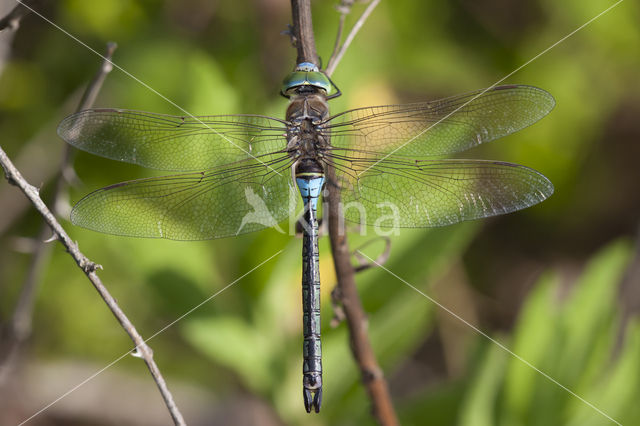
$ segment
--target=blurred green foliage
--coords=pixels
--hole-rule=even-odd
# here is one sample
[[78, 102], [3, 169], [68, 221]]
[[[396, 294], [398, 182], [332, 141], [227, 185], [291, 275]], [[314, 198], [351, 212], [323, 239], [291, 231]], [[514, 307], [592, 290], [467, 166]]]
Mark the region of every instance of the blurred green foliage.
[[[504, 80], [540, 86], [554, 95], [558, 106], [541, 123], [464, 155], [516, 162], [540, 170], [556, 185], [556, 194], [540, 205], [505, 217], [431, 230], [406, 230], [392, 238], [391, 256], [385, 267], [487, 334], [482, 336], [382, 269], [367, 270], [356, 277], [369, 318], [370, 336], [390, 386], [403, 425], [611, 425], [595, 407], [623, 424], [640, 424], [640, 411], [633, 402], [639, 391], [640, 328], [625, 278], [637, 287], [640, 279], [626, 271], [636, 251], [630, 242], [638, 225], [640, 108], [638, 2], [625, 2]], [[250, 404], [249, 394], [266, 401], [275, 419], [286, 424], [362, 425], [372, 423], [368, 400], [350, 353], [345, 324], [332, 329], [330, 295], [334, 280], [328, 241], [321, 241], [325, 399], [320, 415], [306, 415], [301, 398], [301, 364], [300, 241], [271, 230], [231, 239], [190, 243], [120, 238], [74, 228], [62, 213], [63, 224], [87, 256], [104, 266], [101, 277], [143, 335], [149, 337], [218, 291], [223, 291], [149, 342], [169, 383], [188, 382], [215, 393], [214, 404], [223, 414], [226, 400]], [[287, 37], [279, 34], [291, 19], [288, 1], [156, 0], [93, 2], [69, 0], [47, 4], [42, 13], [98, 52], [111, 40], [120, 44], [113, 61], [132, 75], [113, 70], [95, 105], [180, 114], [176, 104], [193, 114], [258, 113], [282, 117], [287, 101], [277, 95], [282, 77], [294, 66], [295, 54]], [[492, 85], [612, 4], [607, 1], [401, 1], [382, 2], [356, 38], [333, 78], [345, 95], [332, 102], [333, 112], [362, 106], [437, 98]], [[43, 198], [51, 192], [53, 173], [36, 164], [32, 152], [45, 153], [46, 164], [57, 161], [63, 143], [55, 136], [55, 124], [73, 109], [99, 62], [97, 55], [34, 15], [24, 20], [0, 77], [0, 125], [3, 149], [18, 160], [25, 177], [43, 184]], [[33, 334], [26, 365], [67, 359], [92, 361], [98, 369], [130, 349], [130, 342], [65, 252], [56, 246], [43, 278], [35, 311]], [[2, 181], [0, 191], [0, 314], [8, 319], [27, 272], [29, 255], [19, 252], [16, 236], [35, 237], [41, 219], [29, 208], [9, 213], [19, 196]], [[71, 189], [71, 204], [94, 188], [156, 173], [79, 152], [74, 167], [84, 185]], [[333, 47], [338, 18], [331, 1], [313, 2], [315, 36], [325, 63]], [[147, 373], [138, 360], [126, 359], [113, 367], [145, 378]], [[346, 23], [353, 24], [364, 7], [358, 3]], [[534, 370], [533, 366], [585, 400], [588, 404]], [[353, 248], [373, 238], [353, 235]], [[382, 248], [375, 244], [366, 251], [374, 258]], [[281, 250], [280, 254], [255, 270], [251, 269]]]

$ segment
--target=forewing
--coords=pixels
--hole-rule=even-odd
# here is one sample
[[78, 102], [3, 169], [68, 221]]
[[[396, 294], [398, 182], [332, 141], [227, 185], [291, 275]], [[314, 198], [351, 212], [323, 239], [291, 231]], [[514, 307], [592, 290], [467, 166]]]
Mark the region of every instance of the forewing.
[[382, 154], [391, 153], [400, 156], [418, 157], [446, 155], [466, 150], [472, 147], [512, 133], [531, 125], [549, 113], [555, 104], [554, 98], [544, 90], [535, 87], [522, 85], [500, 86], [430, 102], [361, 108], [347, 111], [331, 118], [322, 126], [331, 137], [331, 143], [337, 151], [349, 149], [348, 155], [359, 158], [370, 158], [372, 153]]
[[365, 161], [344, 163], [336, 161], [338, 183], [341, 188], [344, 215], [347, 220], [359, 223], [383, 227], [433, 227], [450, 225], [455, 223], [513, 212], [541, 202], [553, 193], [553, 186], [548, 179], [536, 171], [523, 166], [502, 162], [478, 160], [452, 160], [407, 162], [392, 160], [376, 162]]
[[268, 162], [269, 168], [252, 160], [250, 164], [198, 173], [187, 173], [170, 176], [136, 180], [113, 185], [91, 193], [79, 201], [72, 210], [71, 219], [74, 224], [104, 233], [138, 237], [161, 238], [176, 240], [203, 240], [237, 235], [275, 226], [290, 215], [292, 200], [299, 198], [292, 186], [288, 156]]
[[165, 115], [146, 112], [116, 109], [91, 109], [74, 114], [64, 119], [58, 127], [58, 134], [66, 141], [77, 148], [104, 157], [160, 170], [181, 171], [200, 171], [282, 150], [287, 146], [284, 137], [286, 126], [283, 121], [263, 116], [249, 115], [233, 115], [186, 117]]

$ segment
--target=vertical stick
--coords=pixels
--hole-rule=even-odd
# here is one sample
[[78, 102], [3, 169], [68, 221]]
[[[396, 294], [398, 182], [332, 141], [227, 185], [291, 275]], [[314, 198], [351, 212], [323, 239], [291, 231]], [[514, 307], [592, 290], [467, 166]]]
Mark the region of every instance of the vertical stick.
[[304, 62], [310, 62], [319, 66], [319, 59], [316, 50], [312, 22], [310, 0], [291, 0], [293, 25], [293, 32], [295, 39], [295, 43], [297, 50], [297, 64]]
[[330, 167], [327, 171], [327, 186], [329, 210], [328, 221], [330, 241], [338, 284], [339, 293], [350, 335], [352, 353], [359, 366], [363, 383], [366, 388], [372, 403], [373, 414], [381, 425], [390, 426], [399, 425], [395, 412], [387, 384], [382, 371], [378, 364], [367, 333], [367, 319], [355, 283], [355, 272], [350, 260], [350, 252], [346, 235], [343, 224], [339, 189], [334, 168]]

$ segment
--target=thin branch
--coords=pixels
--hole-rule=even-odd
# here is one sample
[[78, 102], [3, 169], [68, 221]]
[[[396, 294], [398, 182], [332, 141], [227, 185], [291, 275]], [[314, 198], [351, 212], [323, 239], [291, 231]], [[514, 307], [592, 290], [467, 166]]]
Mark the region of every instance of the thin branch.
[[318, 65], [319, 61], [315, 45], [311, 14], [311, 8], [309, 0], [291, 0], [292, 16], [293, 21], [291, 30], [293, 34], [297, 51], [297, 64], [304, 62], [309, 62]]
[[[378, 267], [385, 264], [389, 258], [391, 250], [391, 239], [386, 236], [380, 236], [380, 237], [372, 239], [363, 244], [352, 252], [353, 258], [357, 261], [358, 265], [354, 267], [356, 274], [371, 268]], [[382, 253], [374, 261], [370, 261], [368, 258], [364, 257], [361, 253], [363, 249], [371, 245], [380, 240], [385, 241], [385, 247]]]
[[[352, 28], [341, 47], [336, 51], [332, 55], [324, 72], [330, 77], [333, 73], [339, 63], [358, 32], [364, 23], [381, 0], [372, 0]], [[341, 18], [343, 21], [344, 15]]]
[[27, 6], [35, 6], [43, 0], [22, 0], [4, 17], [0, 19], [0, 32], [6, 29], [13, 31], [17, 30], [22, 19], [31, 12], [31, 8]]
[[336, 8], [340, 14], [338, 29], [334, 45], [334, 48], [328, 62], [329, 66], [337, 54], [340, 47], [340, 42], [342, 39], [342, 34], [344, 29], [344, 25], [346, 20], [346, 16], [350, 13], [352, 6], [355, 0], [342, 0], [340, 4]]
[[[181, 413], [176, 405], [163, 377], [158, 368], [153, 358], [153, 352], [118, 305], [101, 281], [96, 272], [101, 266], [89, 260], [79, 249], [77, 244], [71, 240], [66, 232], [39, 196], [39, 189], [27, 183], [0, 146], [0, 164], [4, 170], [7, 181], [11, 184], [19, 187], [36, 209], [43, 217], [46, 223], [53, 231], [56, 237], [63, 245], [91, 282], [120, 324], [135, 344], [135, 354], [143, 358], [157, 385], [173, 420], [175, 425], [186, 425]], [[95, 95], [98, 86], [105, 77], [97, 76], [87, 93], [83, 98], [83, 102], [90, 102]], [[110, 52], [114, 49], [116, 45], [109, 45]], [[104, 73], [108, 69], [103, 66], [100, 72]]]
[[[347, 238], [341, 230], [340, 195], [334, 168], [330, 166], [326, 169], [327, 185], [329, 235], [338, 283], [338, 290], [334, 293], [341, 302], [349, 330], [352, 352], [361, 372], [362, 379], [372, 403], [373, 414], [380, 424], [387, 426], [397, 425], [398, 422], [385, 379], [381, 369], [378, 364], [367, 333], [367, 319], [360, 300], [355, 283], [355, 271], [351, 264]], [[310, 57], [304, 56], [307, 51], [315, 52], [311, 19], [309, 0], [292, 0], [293, 26], [293, 32], [297, 39], [298, 60], [313, 62]], [[301, 10], [308, 14], [308, 18], [300, 19]], [[365, 21], [362, 17], [360, 25]], [[306, 51], [300, 46], [306, 46]], [[372, 9], [371, 4], [368, 9]], [[308, 39], [304, 38], [310, 35]]]
[[112, 58], [117, 46], [116, 42], [107, 42], [106, 51], [100, 68], [96, 73], [83, 94], [82, 98], [76, 111], [77, 112], [90, 108], [93, 104], [98, 94], [107, 75], [112, 71], [113, 67]]
[[56, 236], [88, 278], [136, 346], [136, 352], [143, 358], [157, 385], [176, 425], [186, 425], [162, 376], [153, 358], [153, 352], [140, 335], [103, 284], [95, 271], [102, 267], [89, 260], [79, 249], [77, 244], [73, 242], [40, 197], [38, 188], [29, 184], [15, 167], [0, 146], [0, 165], [4, 170], [7, 181], [21, 190], [43, 217]]
[[341, 303], [349, 330], [352, 353], [360, 369], [362, 380], [367, 390], [372, 403], [372, 411], [379, 423], [386, 426], [399, 425], [386, 381], [373, 351], [368, 335], [368, 322], [355, 283], [355, 270], [351, 264], [347, 236], [341, 232], [341, 219], [339, 187], [335, 185], [337, 181], [334, 167], [329, 167], [327, 171], [327, 180], [329, 212], [329, 234], [334, 263], [338, 284], [337, 296]]

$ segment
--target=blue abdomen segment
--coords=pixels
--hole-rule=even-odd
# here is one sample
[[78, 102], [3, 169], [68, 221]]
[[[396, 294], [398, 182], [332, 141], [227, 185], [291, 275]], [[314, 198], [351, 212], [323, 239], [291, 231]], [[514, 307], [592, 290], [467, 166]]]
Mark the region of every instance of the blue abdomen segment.
[[304, 202], [303, 231], [302, 285], [303, 323], [303, 393], [306, 412], [319, 412], [322, 399], [322, 366], [321, 343], [320, 292], [318, 237], [317, 204], [324, 182], [324, 177], [321, 173], [312, 172], [308, 173], [299, 173], [295, 178]]
[[297, 177], [296, 180], [299, 189], [305, 206], [309, 203], [311, 208], [315, 211], [317, 211], [317, 205], [318, 199], [321, 193], [324, 182], [324, 176], [319, 175], [315, 175], [310, 177]]

